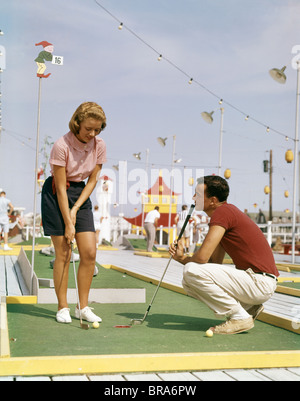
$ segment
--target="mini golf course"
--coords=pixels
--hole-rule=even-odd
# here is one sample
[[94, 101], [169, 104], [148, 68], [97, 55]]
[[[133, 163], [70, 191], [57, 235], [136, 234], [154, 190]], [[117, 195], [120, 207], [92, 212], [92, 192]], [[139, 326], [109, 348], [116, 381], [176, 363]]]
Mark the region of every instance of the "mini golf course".
[[[78, 373], [84, 370], [107, 372], [112, 371], [116, 372], [125, 371], [128, 365], [128, 371], [159, 370], [160, 365], [133, 363], [136, 358], [152, 358], [156, 356], [165, 361], [170, 357], [176, 357], [176, 363], [172, 360], [167, 364], [162, 364], [160, 369], [167, 370], [193, 369], [197, 365], [198, 369], [213, 369], [217, 360], [222, 366], [237, 367], [252, 367], [256, 364], [270, 366], [284, 366], [279, 355], [288, 355], [289, 365], [295, 359], [295, 366], [299, 366], [300, 337], [295, 333], [260, 322], [256, 322], [255, 328], [246, 333], [230, 336], [216, 335], [212, 338], [206, 338], [205, 333], [208, 328], [220, 322], [209, 309], [198, 301], [187, 296], [166, 289], [160, 288], [149, 315], [143, 325], [126, 328], [115, 328], [116, 325], [129, 325], [132, 318], [142, 318], [157, 286], [117, 271], [99, 266], [99, 275], [93, 279], [92, 288], [146, 288], [146, 303], [132, 304], [102, 304], [94, 303], [90, 305], [103, 320], [99, 329], [81, 330], [79, 321], [74, 316], [75, 305], [70, 305], [72, 320], [71, 324], [60, 324], [55, 321], [57, 304], [7, 304], [7, 312], [10, 346], [10, 358], [1, 359], [0, 368], [0, 375], [9, 374], [10, 370], [1, 363], [20, 360], [24, 374], [49, 373], [49, 369], [61, 373], [66, 373], [60, 366], [65, 363], [68, 372]], [[36, 252], [36, 272], [38, 276], [51, 278], [50, 258]], [[22, 366], [37, 358], [44, 360], [47, 367], [27, 369]], [[186, 358], [192, 361], [196, 354], [202, 361], [203, 366], [198, 366], [199, 362], [186, 363]], [[204, 356], [214, 355], [214, 364], [206, 363]], [[70, 267], [69, 287], [74, 288], [74, 278]], [[113, 362], [108, 367], [106, 361], [100, 369], [102, 357]], [[48, 357], [53, 358], [58, 357], [54, 366], [49, 362]], [[69, 358], [79, 358], [81, 367], [77, 367], [75, 361]], [[257, 362], [255, 355], [259, 355], [261, 362]], [[180, 356], [185, 357], [180, 365]], [[227, 361], [233, 356], [234, 362]], [[96, 357], [97, 365], [92, 363]], [[267, 360], [272, 356], [272, 362]], [[249, 361], [244, 363], [243, 359]]]

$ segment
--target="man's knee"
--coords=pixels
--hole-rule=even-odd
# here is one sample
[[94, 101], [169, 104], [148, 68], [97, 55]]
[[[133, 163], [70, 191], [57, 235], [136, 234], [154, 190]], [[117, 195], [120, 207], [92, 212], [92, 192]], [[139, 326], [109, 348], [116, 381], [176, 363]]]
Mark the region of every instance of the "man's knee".
[[182, 284], [184, 288], [197, 285], [197, 287], [201, 287], [201, 283], [203, 278], [205, 277], [204, 268], [205, 265], [198, 264], [193, 262], [189, 262], [191, 263], [186, 264], [184, 268]]

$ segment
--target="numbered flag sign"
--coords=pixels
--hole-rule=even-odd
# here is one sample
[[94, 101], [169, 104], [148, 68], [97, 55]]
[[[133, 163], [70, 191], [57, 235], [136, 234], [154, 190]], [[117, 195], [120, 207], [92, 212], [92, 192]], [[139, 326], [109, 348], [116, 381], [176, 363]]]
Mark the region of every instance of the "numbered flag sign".
[[59, 65], [63, 65], [63, 57], [61, 56], [54, 56], [53, 54], [52, 60], [52, 64]]

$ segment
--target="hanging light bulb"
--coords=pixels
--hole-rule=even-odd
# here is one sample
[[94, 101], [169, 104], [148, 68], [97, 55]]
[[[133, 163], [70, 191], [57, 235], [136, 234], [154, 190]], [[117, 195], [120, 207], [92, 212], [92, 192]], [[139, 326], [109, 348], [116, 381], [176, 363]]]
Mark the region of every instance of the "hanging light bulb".
[[270, 128], [268, 127], [267, 126], [266, 132], [269, 133], [270, 132]]
[[222, 105], [223, 101], [223, 99], [220, 99], [219, 102], [220, 105]]
[[123, 23], [121, 22], [118, 28], [120, 30], [124, 29], [123, 28]]
[[231, 170], [230, 169], [226, 169], [224, 173], [224, 177], [227, 179], [229, 179], [231, 176]]
[[248, 114], [245, 118], [246, 122], [247, 121], [249, 120], [249, 116]]
[[290, 149], [286, 151], [285, 155], [285, 159], [287, 163], [292, 163], [294, 159], [294, 155], [292, 150]]
[[194, 178], [192, 177], [191, 176], [188, 180], [188, 184], [189, 186], [193, 186], [194, 184]]
[[158, 58], [158, 61], [161, 61], [162, 57], [161, 53]]
[[189, 84], [192, 84], [193, 80], [193, 79], [192, 77], [189, 81]]
[[137, 153], [134, 153], [133, 155], [136, 159], [141, 160], [141, 155], [140, 157], [141, 153], [141, 152]]

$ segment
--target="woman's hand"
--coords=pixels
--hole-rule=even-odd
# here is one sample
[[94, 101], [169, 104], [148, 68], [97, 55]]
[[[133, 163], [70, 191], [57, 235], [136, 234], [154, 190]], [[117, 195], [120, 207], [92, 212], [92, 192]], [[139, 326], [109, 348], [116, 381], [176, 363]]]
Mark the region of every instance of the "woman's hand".
[[75, 226], [71, 223], [65, 225], [65, 233], [64, 235], [67, 241], [67, 245], [68, 243], [69, 245], [74, 241], [75, 235]]
[[72, 224], [75, 226], [76, 222], [76, 218], [78, 210], [79, 210], [77, 206], [73, 206], [73, 207], [70, 211], [70, 216]]

